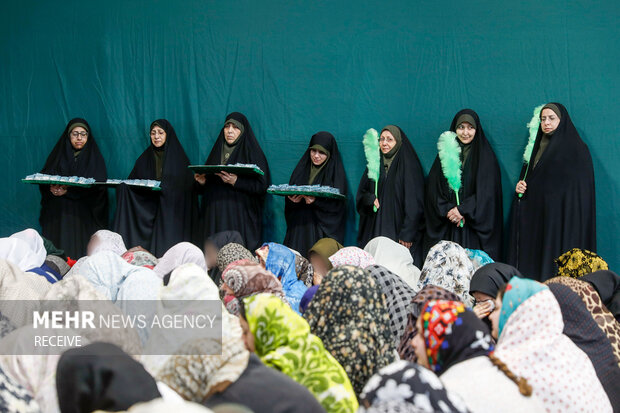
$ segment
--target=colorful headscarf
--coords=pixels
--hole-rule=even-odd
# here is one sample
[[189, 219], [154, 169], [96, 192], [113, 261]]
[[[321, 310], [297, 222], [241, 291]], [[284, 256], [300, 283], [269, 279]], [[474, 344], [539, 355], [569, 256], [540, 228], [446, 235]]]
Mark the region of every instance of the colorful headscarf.
[[484, 266], [490, 264], [495, 262], [485, 251], [473, 249], [465, 249], [469, 257], [472, 262], [475, 271]]
[[[279, 297], [286, 303], [288, 303], [287, 299], [282, 289], [282, 285], [273, 274], [254, 261], [242, 260], [230, 264], [224, 271], [222, 275], [222, 282], [232, 290], [234, 294], [234, 299], [225, 297], [226, 308], [231, 314], [238, 315], [239, 313], [238, 303], [236, 300], [256, 294], [263, 293], [269, 293]], [[223, 286], [220, 291], [223, 296]]]
[[375, 260], [371, 254], [357, 247], [346, 247], [339, 250], [333, 255], [328, 258], [333, 267], [343, 266], [347, 265], [365, 268], [371, 265], [376, 264]]
[[315, 296], [309, 305], [304, 315], [310, 326], [311, 331], [322, 340], [326, 348], [344, 368], [357, 394], [362, 391], [364, 384], [378, 369], [389, 364], [397, 359], [394, 349], [393, 337], [389, 327], [390, 319], [385, 303], [385, 297], [380, 287], [369, 273], [361, 268], [350, 266], [343, 266], [333, 269], [328, 273]]
[[222, 272], [232, 263], [236, 261], [247, 260], [258, 262], [252, 253], [242, 245], [235, 243], [229, 243], [220, 248], [217, 254], [217, 266]]
[[612, 407], [588, 357], [563, 333], [564, 325], [559, 304], [547, 287], [535, 281], [515, 277], [508, 284], [502, 302], [502, 309], [500, 313], [500, 336], [494, 353], [515, 374], [525, 378], [532, 387], [534, 396], [539, 399], [548, 412], [584, 411], [601, 412], [612, 412]]
[[297, 278], [295, 254], [288, 248], [283, 245], [275, 243], [268, 243], [263, 246], [269, 246], [268, 255], [265, 262], [266, 269], [275, 275], [282, 285], [282, 289], [291, 307], [296, 313], [300, 314], [299, 310], [299, 306], [301, 299], [308, 288], [305, 283]]
[[428, 254], [422, 270], [418, 286], [418, 290], [428, 285], [434, 285], [439, 286], [458, 295], [460, 300], [470, 309], [473, 305], [473, 299], [469, 294], [470, 280], [474, 273], [474, 267], [466, 251], [459, 244], [449, 241], [441, 241], [432, 247]]
[[193, 263], [205, 271], [207, 271], [206, 263], [203, 251], [194, 245], [188, 242], [180, 242], [167, 250], [165, 254], [160, 258], [158, 263], [153, 270], [157, 275], [163, 279], [164, 277], [176, 268], [184, 264]]
[[413, 362], [417, 362], [417, 357], [410, 341], [418, 334], [417, 325], [417, 321], [424, 305], [429, 301], [434, 300], [458, 301], [460, 298], [455, 294], [437, 286], [429, 285], [420, 290], [412, 299], [411, 311], [408, 315], [406, 327], [402, 335], [398, 350], [401, 359]]
[[304, 257], [297, 253], [295, 256], [295, 269], [298, 279], [304, 283], [308, 287], [312, 287], [313, 283], [314, 270], [310, 262]]
[[373, 276], [385, 295], [387, 308], [390, 318], [390, 326], [394, 339], [395, 346], [399, 345], [402, 334], [405, 330], [408, 316], [411, 311], [413, 297], [415, 296], [415, 292], [397, 275], [390, 271], [386, 268], [379, 265], [371, 265], [365, 269]]
[[574, 278], [578, 278], [582, 276], [596, 271], [609, 269], [608, 265], [600, 256], [593, 252], [584, 249], [574, 248], [563, 254], [555, 260], [558, 267], [558, 276], [566, 276]]
[[457, 396], [448, 392], [439, 378], [431, 371], [417, 364], [401, 360], [399, 360], [383, 368], [373, 375], [365, 386], [360, 396], [361, 406], [357, 413], [433, 413], [437, 412], [466, 413], [468, 409], [462, 400]]
[[104, 251], [110, 251], [118, 255], [123, 255], [127, 250], [123, 239], [121, 235], [115, 232], [107, 230], [99, 230], [93, 234], [91, 238], [95, 238], [98, 240], [98, 244], [90, 251], [89, 250], [89, 255], [93, 255], [99, 252]]
[[429, 365], [434, 372], [440, 375], [457, 363], [479, 356], [487, 356], [494, 348], [489, 330], [485, 324], [470, 310], [465, 308], [463, 302], [436, 300], [427, 303], [422, 315], [422, 325]]
[[121, 256], [127, 262], [132, 265], [152, 269], [158, 264], [159, 260], [155, 256], [150, 253], [146, 251], [128, 251]]
[[266, 365], [273, 367], [309, 389], [319, 401], [327, 412], [354, 412], [358, 406], [356, 396], [345, 371], [324, 347], [321, 339], [310, 332], [310, 328], [306, 321], [294, 312], [277, 297], [267, 294], [259, 294], [244, 299], [246, 319], [250, 330], [254, 336], [256, 353]]
[[565, 285], [578, 294], [584, 303], [601, 330], [605, 333], [610, 342], [619, 365], [620, 367], [620, 324], [606, 308], [596, 290], [588, 283], [581, 280], [568, 277], [555, 277], [546, 281], [545, 284], [549, 284], [556, 283]]
[[539, 292], [544, 290], [548, 290], [548, 287], [538, 282], [531, 280], [517, 277], [513, 277], [507, 285], [501, 302], [503, 302], [499, 318], [498, 329], [498, 337], [501, 336], [503, 329], [511, 314], [524, 302], [529, 298]]

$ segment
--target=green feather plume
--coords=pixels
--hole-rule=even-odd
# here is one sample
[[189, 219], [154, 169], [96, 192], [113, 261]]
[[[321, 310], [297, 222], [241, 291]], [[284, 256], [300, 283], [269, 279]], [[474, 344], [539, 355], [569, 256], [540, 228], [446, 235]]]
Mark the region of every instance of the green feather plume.
[[379, 138], [378, 131], [372, 128], [367, 130], [363, 137], [363, 141], [364, 151], [367, 162], [368, 178], [374, 180], [376, 184], [379, 180], [380, 172], [380, 161]]
[[458, 193], [461, 187], [461, 177], [462, 175], [460, 154], [461, 156], [461, 148], [457, 141], [457, 136], [455, 132], [447, 131], [440, 135], [437, 145], [438, 153], [443, 173], [450, 187], [457, 195], [458, 200]]
[[528, 142], [525, 149], [523, 156], [524, 163], [529, 164], [532, 154], [537, 134], [540, 124], [540, 114], [542, 109], [545, 105], [540, 105], [534, 109], [533, 116], [529, 123], [526, 125], [529, 129], [529, 135]]

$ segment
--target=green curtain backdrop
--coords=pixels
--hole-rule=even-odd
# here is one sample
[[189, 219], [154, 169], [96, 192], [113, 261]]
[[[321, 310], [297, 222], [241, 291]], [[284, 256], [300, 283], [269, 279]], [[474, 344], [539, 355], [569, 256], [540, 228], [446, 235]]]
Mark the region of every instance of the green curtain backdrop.
[[[416, 149], [427, 173], [436, 154], [436, 140], [458, 110], [467, 106], [477, 111], [502, 167], [506, 218], [527, 137], [526, 125], [535, 106], [551, 100], [564, 103], [593, 157], [596, 175], [599, 252], [616, 270], [620, 269], [620, 254], [616, 253], [620, 228], [620, 137], [619, 106], [620, 54], [619, 31], [620, 3], [616, 0], [588, 1], [532, 0], [509, 2], [440, 0], [432, 1], [301, 1], [297, 0], [183, 1], [109, 0], [104, 2], [67, 0], [5, 2], [0, 18], [0, 153], [3, 176], [0, 186], [0, 235], [4, 236], [28, 226], [37, 228], [40, 196], [35, 186], [22, 184], [20, 178], [39, 170], [70, 117], [86, 117], [105, 157], [110, 177], [125, 178], [148, 142], [148, 126], [155, 118], [166, 117], [174, 126], [192, 162], [203, 163], [228, 112], [241, 111], [247, 115], [269, 160], [274, 183], [285, 183], [312, 135], [322, 129], [335, 134], [343, 154], [353, 195], [365, 166], [361, 141], [365, 129], [392, 123], [403, 127]], [[280, 242], [284, 238], [283, 199], [271, 197], [265, 216], [269, 238]], [[350, 199], [347, 243], [354, 243], [357, 217]]]

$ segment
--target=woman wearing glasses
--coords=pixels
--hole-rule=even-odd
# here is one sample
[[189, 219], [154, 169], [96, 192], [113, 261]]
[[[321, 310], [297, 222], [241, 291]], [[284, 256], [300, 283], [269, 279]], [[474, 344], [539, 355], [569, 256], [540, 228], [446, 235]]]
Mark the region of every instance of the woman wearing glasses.
[[404, 132], [398, 126], [388, 125], [382, 129], [380, 136], [380, 174], [377, 191], [375, 197], [375, 182], [368, 178], [367, 169], [361, 178], [356, 199], [357, 210], [360, 215], [358, 238], [358, 245], [363, 248], [373, 237], [385, 236], [409, 248], [414, 259], [414, 264], [420, 266], [423, 261], [422, 241], [424, 230], [424, 201], [424, 177], [422, 167], [414, 149]]
[[[65, 251], [66, 256], [78, 258], [86, 254], [86, 247], [92, 234], [100, 229], [107, 228], [108, 220], [108, 197], [106, 188], [96, 186], [89, 188], [70, 187], [63, 185], [39, 185], [42, 197], [40, 220], [43, 236]], [[41, 173], [55, 175], [94, 178], [98, 181], [105, 181], [107, 177], [105, 161], [98, 147], [89, 125], [84, 119], [76, 118], [70, 121], [48, 157]]]
[[117, 207], [114, 224], [114, 231], [120, 233], [128, 247], [140, 246], [160, 258], [172, 246], [183, 241], [191, 241], [193, 236], [192, 229], [197, 220], [197, 196], [193, 189], [193, 175], [187, 167], [190, 163], [172, 125], [165, 119], [158, 119], [151, 123], [149, 130], [150, 144], [136, 161], [128, 179], [156, 180], [160, 182], [161, 191], [155, 191], [146, 188], [132, 187], [122, 184], [117, 187]]

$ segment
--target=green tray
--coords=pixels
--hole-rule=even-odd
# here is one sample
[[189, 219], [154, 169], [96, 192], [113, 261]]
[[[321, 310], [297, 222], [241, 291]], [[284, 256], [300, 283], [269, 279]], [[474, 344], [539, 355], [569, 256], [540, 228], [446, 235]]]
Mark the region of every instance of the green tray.
[[30, 184], [34, 184], [57, 185], [62, 185], [80, 187], [84, 188], [88, 188], [92, 187], [92, 184], [85, 184], [70, 182], [66, 182], [51, 180], [30, 180], [22, 179], [21, 182]]
[[140, 185], [133, 184], [129, 184], [125, 182], [118, 183], [102, 182], [96, 182], [95, 185], [113, 186], [115, 187], [123, 183], [129, 186], [132, 186], [140, 188], [149, 189], [155, 191], [161, 191], [161, 187], [151, 187]]
[[203, 174], [214, 174], [222, 171], [239, 175], [250, 175], [255, 174], [259, 175], [264, 176], [264, 172], [260, 169], [256, 167], [249, 167], [226, 165], [191, 165], [187, 167], [196, 173]]
[[346, 196], [342, 194], [337, 194], [324, 192], [308, 191], [296, 191], [290, 190], [292, 191], [280, 190], [269, 190], [268, 188], [267, 192], [274, 195], [285, 196], [289, 196], [302, 195], [318, 197], [326, 198], [339, 199], [343, 200], [346, 199]]

